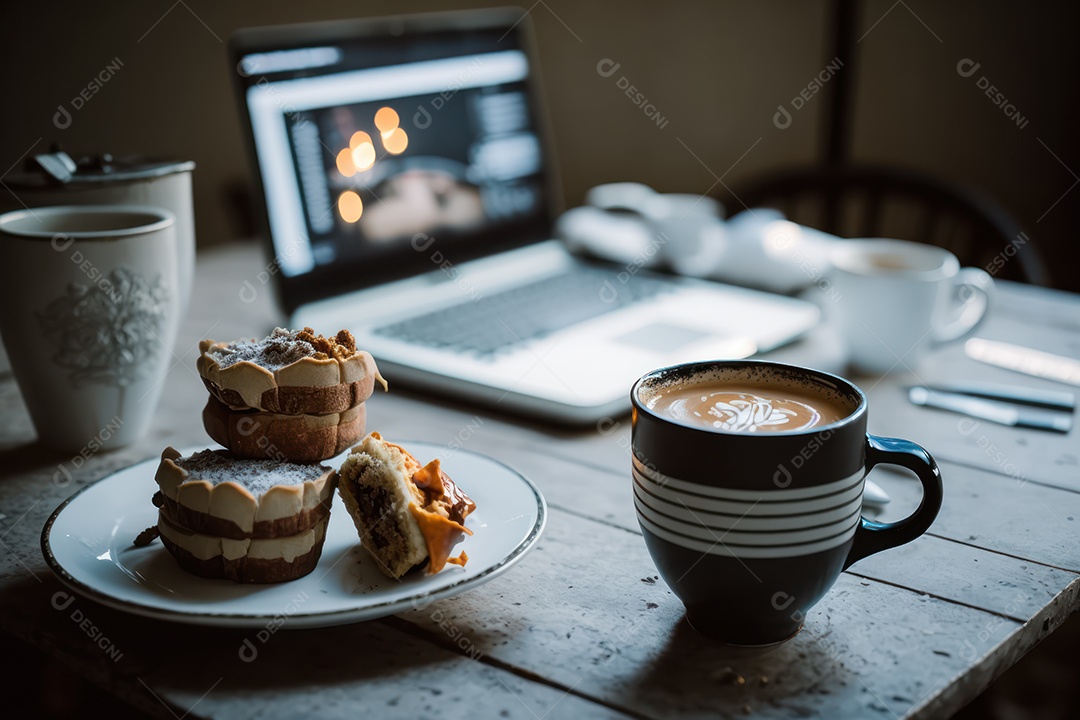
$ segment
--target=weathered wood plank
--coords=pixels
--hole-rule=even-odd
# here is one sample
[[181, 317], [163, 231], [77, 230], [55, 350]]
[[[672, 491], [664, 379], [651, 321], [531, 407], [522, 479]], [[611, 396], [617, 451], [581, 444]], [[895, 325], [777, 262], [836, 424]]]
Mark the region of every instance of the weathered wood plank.
[[44, 568], [38, 568], [45, 580], [39, 584], [29, 577], [4, 579], [0, 596], [0, 628], [21, 636], [135, 706], [164, 718], [336, 718], [377, 717], [474, 719], [479, 716], [516, 718], [557, 717], [622, 718], [626, 715], [560, 689], [524, 678], [484, 662], [482, 650], [473, 646], [453, 652], [379, 622], [316, 630], [289, 631], [287, 617], [281, 627], [258, 631], [205, 628], [156, 621], [125, 614], [70, 595]]
[[[451, 623], [496, 659], [547, 677], [618, 706], [657, 716], [737, 715], [748, 704], [756, 716], [889, 717], [906, 715], [961, 672], [980, 674], [979, 663], [1002, 640], [1021, 626], [1015, 621], [892, 586], [845, 575], [808, 618], [806, 628], [793, 641], [766, 655], [753, 656], [704, 640], [684, 623], [682, 606], [656, 575], [640, 536], [554, 510], [548, 531], [535, 552], [523, 561], [518, 571], [471, 593], [399, 616], [439, 637], [439, 624]], [[972, 698], [973, 694], [946, 698], [954, 709]], [[747, 680], [745, 685], [734, 684], [724, 668], [731, 668]]]
[[[915, 383], [984, 382], [1053, 390], [1071, 390], [1069, 386], [1009, 371], [974, 361], [966, 357], [961, 346], [953, 345], [933, 354], [913, 372], [900, 374], [883, 379], [855, 378], [870, 397], [869, 431], [875, 434], [906, 437], [922, 444], [941, 460], [951, 460], [1080, 492], [1080, 419], [1073, 417], [1078, 424], [1068, 435], [1002, 426], [949, 412], [915, 406], [907, 401], [907, 387]], [[1069, 333], [1010, 318], [995, 318], [978, 332], [980, 337], [1011, 342], [1071, 357], [1080, 357], [1080, 333]], [[1080, 388], [1071, 388], [1079, 396]]]
[[[318, 710], [325, 717], [354, 717], [358, 706], [373, 710], [380, 716], [411, 717], [474, 717], [478, 708], [508, 717], [541, 717], [557, 706], [559, 711], [587, 717], [612, 717], [621, 715], [565, 692], [468, 659], [372, 622], [340, 629], [274, 634], [264, 653], [260, 642], [258, 662], [247, 664], [238, 659], [244, 633], [195, 628], [137, 618], [79, 599], [62, 612], [51, 606], [56, 592], [66, 592], [53, 580], [40, 555], [37, 538], [47, 516], [61, 499], [87, 482], [134, 460], [122, 452], [102, 455], [73, 473], [75, 479], [68, 487], [52, 483], [53, 464], [0, 484], [0, 505], [6, 513], [0, 520], [6, 548], [0, 557], [0, 627], [46, 649], [94, 681], [142, 709], [162, 717], [179, 716], [198, 706], [188, 717], [294, 717]], [[77, 624], [87, 618], [123, 657], [115, 664]], [[296, 658], [312, 658], [299, 667]], [[201, 696], [220, 678], [210, 695]]]
[[[1003, 618], [994, 616], [975, 633], [966, 638], [960, 653], [965, 658], [978, 657], [976, 665], [951, 678], [944, 680], [927, 692], [923, 700], [912, 709], [908, 718], [940, 718], [950, 716], [966, 704], [970, 698], [980, 694], [996, 678], [1015, 664], [1044, 637], [1058, 627], [1064, 618], [1053, 614], [1049, 608], [1017, 629]], [[985, 647], [990, 649], [983, 656], [979, 655]], [[1075, 604], [1075, 589], [1070, 603]]]
[[967, 604], [1024, 622], [1035, 615], [1074, 585], [1080, 586], [1080, 577], [1075, 573], [1025, 561], [933, 536], [926, 536], [914, 542], [861, 560], [850, 569], [853, 574], [886, 582], [916, 591]]
[[[1077, 573], [1048, 566], [1072, 562], [1070, 568], [1080, 564], [1080, 538], [1059, 533], [1046, 525], [1045, 505], [1067, 513], [1061, 518], [1080, 517], [1080, 499], [1076, 495], [1030, 484], [1022, 489], [1028, 502], [1009, 504], [1010, 526], [1017, 530], [1007, 534], [1008, 542], [988, 550], [970, 546], [983, 544], [981, 539], [996, 532], [992, 506], [977, 509], [974, 514], [983, 523], [973, 541], [972, 514], [964, 512], [966, 495], [993, 499], [995, 491], [1005, 495], [1014, 490], [1010, 480], [965, 467], [944, 464], [946, 492], [945, 508], [928, 536], [905, 546], [867, 558], [853, 567], [854, 572], [920, 592], [1024, 620], [1052, 602], [1077, 581]], [[626, 478], [581, 467], [526, 451], [503, 449], [508, 461], [537, 478], [552, 504], [639, 532]], [[891, 521], [909, 513], [918, 501], [919, 484], [897, 473], [889, 473], [883, 484], [889, 488], [901, 483], [889, 511], [879, 518]], [[1066, 606], [1066, 614], [1077, 607]]]
[[[936, 596], [1026, 620], [1075, 580], [1080, 560], [1080, 526], [1066, 518], [1080, 518], [1080, 495], [1031, 484], [1019, 487], [1013, 480], [970, 468], [946, 463], [942, 466], [946, 492], [943, 510], [930, 532], [935, 536], [865, 559], [855, 566], [853, 571]], [[551, 504], [639, 533], [627, 476], [586, 468], [528, 450], [502, 446], [502, 458], [537, 480]], [[873, 475], [893, 495], [894, 501], [878, 519], [895, 520], [909, 513], [918, 502], [920, 486], [906, 475], [880, 470]], [[1009, 532], [999, 539], [1000, 515], [1007, 512]], [[1046, 507], [1054, 508], [1065, 528], [1047, 516]], [[1017, 494], [1024, 502], [1001, 501], [1000, 507], [994, 498], [1011, 498]], [[990, 536], [1000, 541], [987, 546], [984, 540]], [[983, 505], [970, 506], [973, 500]]]
[[1057, 326], [1068, 331], [1080, 332], [1080, 295], [1073, 293], [1008, 281], [997, 283], [999, 293], [992, 310], [994, 316], [1013, 317], [1037, 324]]
[[[652, 568], [642, 546], [637, 548], [638, 568], [629, 562], [627, 542], [641, 544], [641, 539], [628, 532], [600, 525], [569, 515], [562, 522], [555, 522], [560, 513], [553, 513], [552, 530], [566, 528], [562, 542], [562, 551], [555, 554], [547, 536], [537, 550], [536, 559], [548, 552], [546, 574], [536, 572], [533, 557], [526, 559], [518, 570], [490, 586], [497, 599], [472, 593], [466, 597], [476, 599], [471, 612], [457, 615], [448, 614], [442, 608], [457, 601], [436, 604], [419, 612], [437, 639], [447, 626], [467, 636], [471, 645], [499, 660], [517, 666], [516, 657], [503, 655], [500, 648], [506, 644], [521, 642], [514, 637], [561, 638], [563, 631], [585, 637], [595, 644], [601, 659], [591, 658], [598, 672], [606, 672], [607, 663], [601, 661], [606, 654], [624, 652], [619, 643], [625, 635], [647, 637], [671, 630], [671, 617], [650, 628], [658, 615], [682, 616], [678, 603], [661, 584], [643, 584], [638, 576], [647, 577]], [[179, 708], [198, 699], [188, 683], [175, 694]], [[579, 651], [571, 644], [568, 648], [560, 642], [560, 659], [549, 666], [554, 667]], [[597, 626], [589, 608], [605, 607], [607, 623]], [[610, 562], [611, 547], [625, 547], [618, 564]], [[987, 619], [975, 632], [981, 632], [990, 627], [996, 630], [1006, 626]], [[589, 578], [584, 585], [561, 587], [568, 578]], [[516, 592], [499, 588], [517, 575]], [[880, 706], [902, 711], [897, 702], [884, 699]], [[714, 706], [714, 699], [699, 698], [702, 707]], [[875, 599], [869, 604], [884, 611], [887, 606]], [[828, 704], [821, 708], [822, 712], [841, 709]], [[854, 658], [850, 648], [844, 648], [844, 658]], [[909, 595], [908, 603], [928, 602]], [[828, 598], [820, 611], [829, 616]], [[685, 637], [686, 644], [693, 644], [693, 631]], [[755, 695], [752, 700], [761, 704], [763, 696]], [[813, 688], [826, 680], [817, 677]], [[908, 620], [911, 625], [920, 626], [920, 621]], [[866, 681], [879, 696], [878, 687]], [[596, 567], [606, 567], [605, 572], [597, 573]], [[649, 602], [656, 602], [658, 608], [649, 608]], [[777, 707], [791, 709], [783, 701]], [[571, 555], [570, 560], [555, 555]], [[604, 635], [610, 639], [605, 649]], [[732, 706], [732, 713], [742, 706]], [[530, 672], [539, 670], [525, 666]], [[769, 664], [768, 671], [776, 673]], [[577, 690], [587, 692], [580, 685]]]
[[[929, 533], [993, 551], [1075, 572], [1080, 571], [1080, 494], [1032, 484], [1025, 484], [985, 471], [946, 463], [942, 466], [944, 497], [941, 511]], [[880, 468], [871, 475], [894, 499], [880, 519], [891, 521], [905, 515], [918, 503], [920, 485], [902, 471]]]
[[[941, 464], [945, 489], [943, 509], [930, 532], [941, 537], [1073, 571], [1080, 571], [1080, 494], [1023, 482], [989, 472], [945, 462]], [[638, 532], [630, 485], [625, 445], [614, 444], [614, 449], [623, 455], [623, 468], [616, 473], [588, 467], [527, 447], [508, 444], [476, 433], [466, 441], [465, 448], [496, 455], [536, 480], [552, 505]], [[920, 486], [905, 473], [881, 467], [872, 475], [895, 499], [880, 519], [895, 520], [909, 513], [919, 501]], [[945, 594], [941, 596], [978, 605], [974, 597]], [[899, 563], [902, 558], [884, 554], [888, 564]], [[914, 568], [924, 561], [921, 557], [911, 559]], [[937, 594], [941, 589], [921, 588]]]
[[[1080, 491], [1080, 451], [1074, 431], [1068, 435], [1008, 427], [947, 412], [914, 406], [907, 401], [906, 388], [891, 384], [875, 388], [871, 393], [870, 429], [874, 434], [912, 439], [923, 445], [939, 460], [966, 464], [1020, 480], [1027, 480], [1076, 492]], [[936, 381], [958, 380], [961, 378], [935, 376]]]

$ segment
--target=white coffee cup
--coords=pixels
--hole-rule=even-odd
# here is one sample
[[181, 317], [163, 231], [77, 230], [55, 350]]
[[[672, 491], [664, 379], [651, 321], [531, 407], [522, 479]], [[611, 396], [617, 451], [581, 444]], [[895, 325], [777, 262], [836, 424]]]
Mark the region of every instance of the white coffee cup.
[[176, 218], [168, 209], [145, 205], [90, 205], [35, 208], [0, 214], [0, 330], [16, 378], [40, 439], [54, 448], [77, 453], [124, 446], [141, 438], [150, 426], [169, 366], [178, 327], [182, 289], [178, 280]]
[[835, 316], [839, 330], [846, 343], [851, 366], [858, 371], [874, 374], [912, 370], [927, 351], [937, 345], [958, 339], [970, 333], [984, 319], [993, 291], [993, 281], [987, 273], [977, 268], [962, 268], [953, 253], [932, 245], [891, 239], [839, 240], [830, 253], [832, 279], [837, 296]]

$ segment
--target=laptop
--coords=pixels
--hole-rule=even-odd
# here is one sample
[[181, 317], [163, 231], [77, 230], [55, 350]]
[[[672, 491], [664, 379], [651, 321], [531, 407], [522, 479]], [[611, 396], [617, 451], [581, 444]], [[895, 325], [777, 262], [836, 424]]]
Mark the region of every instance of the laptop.
[[[807, 302], [704, 281], [649, 273], [637, 262], [614, 266], [576, 257], [551, 235], [560, 193], [549, 141], [527, 13], [519, 9], [499, 9], [246, 29], [231, 37], [230, 55], [271, 250], [277, 296], [293, 327], [309, 326], [323, 333], [347, 327], [377, 360], [388, 381], [558, 423], [583, 425], [628, 412], [630, 386], [636, 378], [653, 368], [697, 359], [745, 357], [789, 342], [819, 322], [818, 308]], [[573, 132], [602, 133], [605, 119], [582, 117]]]

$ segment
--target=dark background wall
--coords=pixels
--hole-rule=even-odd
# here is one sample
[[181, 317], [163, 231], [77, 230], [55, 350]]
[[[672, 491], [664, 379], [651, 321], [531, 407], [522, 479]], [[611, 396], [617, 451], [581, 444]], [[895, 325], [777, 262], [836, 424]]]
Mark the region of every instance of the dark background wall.
[[[832, 58], [828, 37], [831, 3], [817, 1], [639, 2], [544, 0], [531, 9], [567, 206], [578, 204], [588, 187], [606, 181], [639, 180], [665, 191], [722, 192], [715, 176], [736, 193], [747, 178], [772, 168], [818, 158], [825, 97], [815, 94], [782, 130], [772, 123], [778, 105], [788, 104]], [[866, 0], [858, 5], [858, 57], [839, 71], [856, 74], [856, 109], [850, 143], [854, 159], [913, 167], [982, 190], [1012, 212], [1047, 255], [1055, 284], [1080, 291], [1080, 263], [1074, 224], [1080, 216], [1079, 69], [1074, 33], [1080, 24], [1080, 4], [1073, 2], [953, 2]], [[505, 3], [412, 1], [326, 2], [229, 2], [150, 0], [142, 2], [4, 3], [0, 42], [5, 71], [0, 78], [0, 171], [59, 140], [70, 152], [148, 153], [197, 160], [196, 199], [199, 244], [204, 246], [237, 238], [249, 227], [236, 197], [246, 183], [246, 165], [223, 43], [237, 27]], [[61, 131], [52, 123], [59, 104], [68, 104], [108, 64], [123, 64]], [[624, 75], [668, 122], [660, 129], [616, 85]], [[980, 76], [994, 84], [1026, 121], [1021, 129], [978, 88]], [[973, 76], [961, 77], [956, 64], [967, 57], [981, 65]], [[601, 77], [596, 64], [606, 58], [621, 64], [614, 76]]]

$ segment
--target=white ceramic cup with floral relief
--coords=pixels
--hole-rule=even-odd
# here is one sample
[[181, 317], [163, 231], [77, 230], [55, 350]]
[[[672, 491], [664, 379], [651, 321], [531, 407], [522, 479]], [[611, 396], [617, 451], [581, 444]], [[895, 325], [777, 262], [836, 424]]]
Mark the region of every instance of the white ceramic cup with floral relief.
[[143, 205], [48, 206], [0, 214], [0, 330], [16, 378], [40, 439], [53, 448], [80, 454], [124, 446], [142, 438], [150, 426], [172, 357], [180, 313], [175, 216], [165, 208]]

